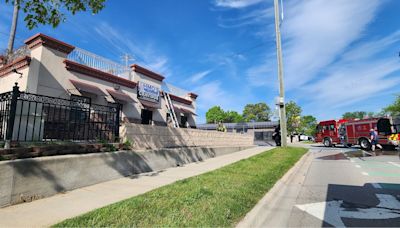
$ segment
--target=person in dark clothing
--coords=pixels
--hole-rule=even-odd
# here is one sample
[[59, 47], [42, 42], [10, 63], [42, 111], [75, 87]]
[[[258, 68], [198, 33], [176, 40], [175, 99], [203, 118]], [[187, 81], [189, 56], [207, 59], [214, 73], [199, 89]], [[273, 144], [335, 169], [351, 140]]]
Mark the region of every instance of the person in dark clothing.
[[276, 126], [273, 134], [272, 137], [274, 140], [276, 144], [276, 146], [281, 146], [281, 138], [280, 129], [280, 125], [279, 125], [277, 126]]
[[371, 148], [372, 152], [375, 152], [375, 147], [377, 147], [382, 150], [382, 146], [379, 143], [379, 136], [376, 128], [372, 129], [370, 129], [370, 134]]
[[292, 134], [291, 133], [290, 138], [291, 143], [293, 143], [293, 141], [294, 135]]

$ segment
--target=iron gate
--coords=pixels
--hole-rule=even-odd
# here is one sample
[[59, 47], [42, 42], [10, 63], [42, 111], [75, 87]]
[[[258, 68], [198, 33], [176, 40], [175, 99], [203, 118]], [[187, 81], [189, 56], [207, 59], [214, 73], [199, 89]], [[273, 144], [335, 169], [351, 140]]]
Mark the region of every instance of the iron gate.
[[109, 142], [117, 140], [119, 136], [120, 114], [121, 109], [119, 104], [113, 104], [108, 106], [92, 104], [90, 98], [78, 96], [71, 96], [71, 99], [66, 99], [47, 96], [23, 92], [19, 92], [19, 88], [16, 83], [11, 92], [0, 94], [0, 121], [1, 123], [0, 136], [2, 140], [21, 141], [44, 141], [61, 140], [84, 141], [104, 140]]

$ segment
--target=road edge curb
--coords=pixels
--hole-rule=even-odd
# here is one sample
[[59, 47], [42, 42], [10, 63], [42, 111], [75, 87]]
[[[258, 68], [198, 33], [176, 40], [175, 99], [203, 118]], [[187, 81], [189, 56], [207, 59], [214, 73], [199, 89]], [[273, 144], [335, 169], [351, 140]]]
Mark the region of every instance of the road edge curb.
[[281, 187], [287, 183], [296, 173], [299, 169], [305, 165], [307, 161], [311, 156], [312, 159], [312, 155], [309, 148], [307, 148], [308, 150], [283, 176], [274, 184], [274, 185], [257, 203], [246, 215], [246, 216], [235, 225], [235, 227], [240, 228], [255, 227], [254, 225], [254, 221], [257, 221], [257, 217], [264, 204], [274, 197], [275, 194], [279, 191], [280, 191], [280, 187]]

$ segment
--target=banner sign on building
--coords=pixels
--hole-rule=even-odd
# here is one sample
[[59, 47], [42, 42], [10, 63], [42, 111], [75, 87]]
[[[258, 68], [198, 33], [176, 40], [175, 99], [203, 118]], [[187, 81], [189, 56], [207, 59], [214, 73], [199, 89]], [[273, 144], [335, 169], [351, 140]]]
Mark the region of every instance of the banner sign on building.
[[149, 101], [156, 102], [158, 103], [159, 101], [159, 94], [160, 96], [159, 88], [156, 87], [152, 85], [139, 81], [138, 84], [138, 90], [137, 88], [138, 94], [138, 98]]

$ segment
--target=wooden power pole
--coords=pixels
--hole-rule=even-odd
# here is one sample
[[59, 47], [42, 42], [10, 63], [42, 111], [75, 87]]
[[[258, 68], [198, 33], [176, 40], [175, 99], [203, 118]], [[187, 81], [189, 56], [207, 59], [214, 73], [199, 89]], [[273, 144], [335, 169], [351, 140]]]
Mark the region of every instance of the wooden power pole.
[[280, 114], [280, 118], [281, 140], [281, 146], [286, 148], [287, 144], [287, 130], [286, 117], [285, 104], [284, 97], [285, 93], [284, 92], [283, 71], [282, 53], [281, 42], [280, 26], [279, 9], [279, 2], [278, 0], [274, 0], [275, 23], [276, 36], [277, 56], [278, 69], [279, 91], [279, 100], [278, 102]]

